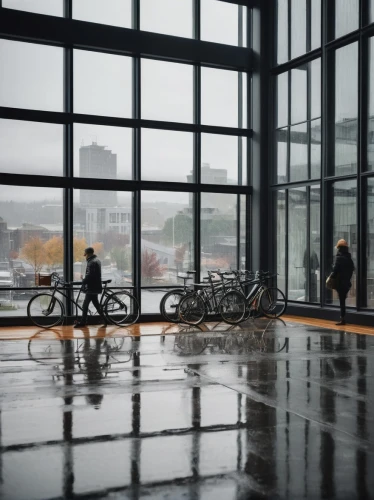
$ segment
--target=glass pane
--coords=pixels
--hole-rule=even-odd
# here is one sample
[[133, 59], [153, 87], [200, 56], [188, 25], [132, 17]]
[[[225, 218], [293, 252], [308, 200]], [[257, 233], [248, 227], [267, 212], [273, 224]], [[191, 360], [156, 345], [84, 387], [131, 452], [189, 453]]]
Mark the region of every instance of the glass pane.
[[193, 67], [189, 65], [142, 59], [141, 64], [142, 77], [141, 82], [142, 118], [145, 119], [192, 123], [193, 119]]
[[310, 191], [310, 250], [309, 254], [310, 258], [309, 267], [309, 281], [307, 291], [309, 287], [309, 296], [306, 298], [311, 302], [320, 302], [320, 226], [320, 221], [321, 209], [320, 204], [321, 200], [320, 193], [320, 186], [311, 186]]
[[63, 73], [64, 52], [62, 48], [30, 43], [26, 43], [0, 39], [0, 67], [1, 71], [0, 86], [0, 106], [51, 111], [63, 111], [63, 86], [64, 82]]
[[290, 128], [290, 182], [304, 180], [308, 178], [308, 143], [307, 124], [305, 123]]
[[250, 238], [251, 232], [251, 228], [249, 227], [247, 228], [247, 223], [249, 224], [251, 219], [250, 214], [251, 213], [247, 213], [246, 206], [246, 195], [239, 195], [240, 203], [240, 256], [239, 263], [240, 269], [244, 270], [248, 268], [246, 264], [246, 246], [250, 244], [250, 241], [247, 241], [246, 237]]
[[310, 123], [311, 137], [311, 179], [321, 178], [321, 120], [314, 120]]
[[247, 47], [248, 45], [247, 41], [248, 39], [248, 11], [247, 7], [241, 6], [239, 4], [239, 46], [242, 47]]
[[305, 301], [306, 297], [305, 285], [306, 279], [306, 271], [305, 262], [308, 250], [307, 247], [307, 213], [306, 188], [289, 189], [289, 212], [288, 241], [288, 297], [290, 300]]
[[74, 190], [73, 241], [74, 279], [80, 279], [80, 275], [84, 274], [85, 264], [83, 257], [83, 250], [88, 246], [92, 246], [102, 263], [102, 280], [111, 279], [111, 286], [124, 286], [132, 284], [132, 248], [131, 244], [132, 238], [132, 193], [115, 191], [83, 190]]
[[91, 125], [87, 124], [74, 124], [74, 175], [77, 177], [98, 178], [115, 179], [132, 179], [132, 129], [116, 127]]
[[[63, 196], [62, 189], [44, 188], [25, 186], [2, 186], [0, 188], [0, 260], [2, 264], [0, 298], [1, 302], [0, 317], [10, 316], [15, 317], [27, 316], [27, 305], [34, 292], [17, 290], [16, 287], [32, 287], [36, 285], [36, 273], [50, 273], [55, 271], [63, 276], [64, 247], [63, 242]], [[4, 290], [9, 287], [14, 290]]]
[[143, 180], [148, 180], [174, 182], [193, 182], [193, 134], [184, 132], [147, 129], [142, 129], [141, 144], [141, 175]]
[[288, 178], [287, 173], [287, 151], [288, 133], [288, 129], [281, 129], [276, 131], [277, 141], [277, 183], [283, 183], [287, 182]]
[[[327, 273], [331, 270], [329, 266], [333, 264], [336, 252], [335, 243], [340, 239], [345, 239], [348, 243], [354, 264], [357, 265], [357, 183], [356, 180], [344, 181], [333, 183], [333, 198], [334, 202], [333, 211], [333, 238], [330, 256], [330, 260], [326, 269]], [[352, 280], [352, 287], [348, 295], [346, 302], [346, 306], [355, 306], [356, 302], [356, 278], [354, 273]], [[333, 303], [339, 306], [339, 300], [335, 290], [331, 296], [327, 295], [327, 302]]]
[[335, 0], [335, 39], [359, 28], [359, 0]]
[[291, 3], [291, 57], [292, 59], [306, 53], [306, 0], [292, 0]]
[[369, 21], [371, 24], [374, 20], [374, 0], [369, 0]]
[[367, 307], [374, 308], [374, 179], [371, 178], [367, 180], [367, 247], [366, 251], [367, 263], [367, 276], [366, 280], [367, 292]]
[[316, 118], [321, 116], [321, 58], [315, 60], [310, 63], [310, 81], [311, 89], [310, 87], [311, 99], [311, 119]]
[[291, 70], [291, 124], [298, 123], [306, 121], [307, 117], [307, 66], [303, 66], [296, 69]]
[[239, 19], [238, 14], [238, 7], [239, 6], [215, 0], [201, 0], [201, 40], [237, 46], [239, 40], [238, 23]]
[[89, 114], [118, 117], [132, 117], [132, 59], [128, 57], [89, 51], [74, 50], [74, 113]]
[[288, 77], [288, 72], [282, 74], [277, 77], [277, 128], [283, 126], [288, 125], [288, 119], [289, 121], [288, 112], [288, 84], [289, 86]]
[[30, 12], [61, 17], [63, 16], [63, 0], [2, 0], [2, 6], [8, 8]]
[[132, 27], [132, 0], [73, 0], [73, 18], [79, 20], [116, 26], [130, 28]]
[[0, 171], [12, 173], [24, 174], [54, 175], [59, 176], [63, 175], [63, 165], [64, 153], [63, 148], [64, 126], [57, 124], [31, 122], [16, 120], [8, 120], [0, 119]]
[[238, 137], [232, 136], [227, 136], [212, 134], [201, 134], [201, 159], [202, 163], [201, 172], [201, 182], [211, 184], [225, 184], [238, 185]]
[[276, 204], [277, 236], [277, 274], [278, 272], [277, 281], [277, 286], [286, 294], [286, 191], [282, 190], [276, 193]]
[[244, 137], [240, 137], [238, 138], [239, 148], [239, 161], [241, 158], [241, 180], [240, 177], [240, 171], [239, 174], [239, 184], [242, 185], [247, 185], [248, 183], [248, 174], [249, 176], [248, 169], [248, 141], [251, 140]]
[[192, 270], [194, 266], [193, 253], [193, 193], [143, 191], [141, 195], [141, 270], [142, 286], [169, 284], [180, 284], [176, 274], [188, 270]]
[[288, 32], [289, 28], [288, 9], [288, 0], [278, 0], [277, 3], [277, 58], [278, 65], [288, 61]]
[[311, 50], [313, 50], [320, 47], [321, 45], [321, 0], [312, 0], [311, 3]]
[[201, 120], [204, 125], [210, 125], [230, 127], [238, 128], [238, 73], [234, 71], [230, 71], [203, 67], [201, 70]]
[[193, 37], [192, 19], [193, 9], [192, 0], [163, 0], [140, 0], [140, 26], [141, 30], [189, 38]]
[[232, 194], [212, 193], [201, 193], [201, 267], [202, 275], [207, 275], [206, 270], [217, 269], [238, 269], [237, 254], [237, 195]]
[[343, 175], [353, 173], [357, 171], [357, 128], [358, 106], [358, 44], [354, 43], [336, 51], [335, 95], [335, 175]]
[[374, 38], [369, 38], [369, 80], [368, 103], [369, 110], [368, 113], [368, 148], [367, 169], [371, 171], [374, 169]]

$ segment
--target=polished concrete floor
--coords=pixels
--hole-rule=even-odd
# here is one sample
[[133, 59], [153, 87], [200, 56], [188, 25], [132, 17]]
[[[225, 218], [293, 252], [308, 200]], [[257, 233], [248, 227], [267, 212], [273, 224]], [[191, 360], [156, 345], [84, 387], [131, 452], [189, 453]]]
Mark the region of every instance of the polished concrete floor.
[[221, 324], [210, 324], [198, 329], [163, 327], [161, 335], [133, 336], [94, 327], [67, 337], [60, 331], [35, 331], [28, 339], [0, 341], [0, 445], [0, 497], [4, 499], [97, 498], [217, 500], [270, 498], [279, 499], [366, 499], [374, 497], [374, 337], [286, 321], [257, 320], [231, 329]]

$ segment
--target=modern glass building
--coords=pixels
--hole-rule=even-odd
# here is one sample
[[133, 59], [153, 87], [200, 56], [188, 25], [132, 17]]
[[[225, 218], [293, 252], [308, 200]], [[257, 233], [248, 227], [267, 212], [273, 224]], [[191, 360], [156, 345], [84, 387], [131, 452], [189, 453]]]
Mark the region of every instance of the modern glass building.
[[0, 317], [3, 323], [26, 323], [26, 306], [36, 284], [36, 273], [57, 271], [68, 280], [78, 279], [84, 271], [83, 248], [93, 245], [103, 263], [103, 274], [117, 287], [132, 286], [141, 303], [142, 320], [158, 318], [159, 300], [167, 289], [176, 285], [178, 272], [194, 269], [201, 278], [212, 268], [268, 269], [278, 273], [278, 285], [287, 293], [291, 313], [329, 318], [337, 315], [337, 299], [323, 287], [331, 268], [336, 240], [344, 238], [349, 242], [357, 270], [347, 304], [359, 323], [370, 321], [374, 305], [373, 204], [370, 197], [374, 192], [372, 100], [374, 89], [372, 41], [374, 2], [360, 0], [0, 0]]

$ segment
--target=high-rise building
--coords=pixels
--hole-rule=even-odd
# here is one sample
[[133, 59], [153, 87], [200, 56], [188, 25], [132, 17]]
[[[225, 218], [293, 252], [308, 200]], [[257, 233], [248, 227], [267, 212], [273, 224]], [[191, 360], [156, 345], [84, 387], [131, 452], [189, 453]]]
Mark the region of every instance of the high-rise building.
[[[79, 152], [79, 173], [80, 177], [106, 179], [117, 179], [117, 155], [113, 153], [104, 146], [100, 146], [96, 142], [92, 142], [92, 144], [87, 146], [81, 145]], [[112, 191], [105, 191], [81, 190], [80, 195], [80, 205], [86, 207], [108, 207], [117, 205], [117, 193]]]

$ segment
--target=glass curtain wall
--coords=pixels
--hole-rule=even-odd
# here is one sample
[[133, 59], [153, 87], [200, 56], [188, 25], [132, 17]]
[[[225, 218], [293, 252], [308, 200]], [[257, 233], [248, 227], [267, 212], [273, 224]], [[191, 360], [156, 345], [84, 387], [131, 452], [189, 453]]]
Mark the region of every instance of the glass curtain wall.
[[[346, 305], [352, 308], [374, 308], [373, 228], [373, 209], [371, 201], [374, 183], [374, 125], [374, 46], [373, 29], [369, 26], [373, 21], [373, 2], [361, 3], [357, 0], [328, 0], [324, 5], [319, 1], [306, 2], [306, 12], [303, 2], [278, 0], [275, 24], [278, 28], [274, 64], [274, 86], [276, 93], [274, 116], [273, 171], [274, 208], [277, 222], [275, 233], [277, 241], [274, 263], [290, 300], [338, 306], [337, 295], [325, 289], [324, 283], [333, 266], [337, 241], [342, 238], [346, 239], [356, 267]], [[302, 33], [299, 26], [306, 26]]]
[[[84, 248], [92, 245], [102, 262], [103, 279], [111, 279], [113, 287], [133, 287], [141, 302], [142, 313], [159, 313], [159, 300], [167, 289], [181, 284], [178, 275], [193, 268], [203, 275], [211, 268], [249, 268], [249, 171], [248, 86], [246, 67], [249, 10], [245, 7], [216, 0], [203, 0], [200, 12], [195, 12], [193, 0], [170, 0], [110, 0], [72, 0], [70, 13], [62, 0], [35, 1], [3, 0], [0, 4], [0, 16], [18, 16], [33, 32], [33, 21], [43, 30], [43, 24], [76, 20], [89, 23], [87, 31], [79, 31], [83, 41], [81, 47], [71, 49], [67, 28], [56, 35], [56, 42], [42, 43], [27, 33], [22, 37], [0, 38], [0, 172], [6, 180], [0, 187], [0, 290], [6, 299], [0, 301], [0, 317], [25, 316], [27, 303], [37, 282], [37, 273], [58, 272], [69, 280], [79, 280], [85, 271]], [[150, 48], [160, 35], [169, 35], [180, 47], [180, 56], [170, 57], [168, 49], [159, 47], [151, 59], [139, 57], [139, 36]], [[191, 38], [212, 42], [214, 68], [209, 67], [209, 54], [203, 61], [191, 60]], [[121, 28], [128, 39], [126, 50], [116, 47], [116, 36]], [[131, 11], [136, 3], [138, 7], [138, 17]], [[226, 44], [226, 51], [218, 44]]]

